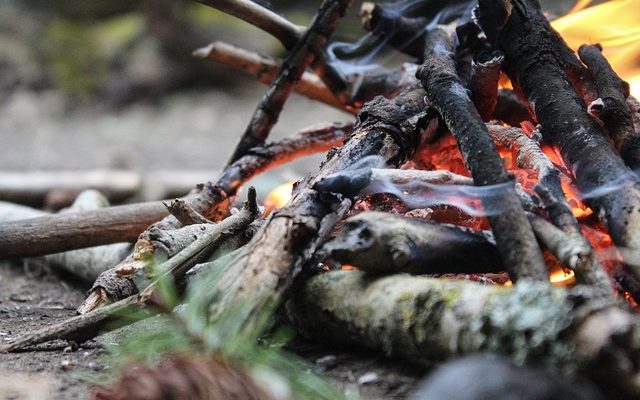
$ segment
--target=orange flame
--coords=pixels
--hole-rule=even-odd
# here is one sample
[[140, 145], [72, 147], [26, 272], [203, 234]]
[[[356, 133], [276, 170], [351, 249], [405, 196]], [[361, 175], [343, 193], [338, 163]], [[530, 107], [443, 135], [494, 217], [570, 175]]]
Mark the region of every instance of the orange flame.
[[292, 195], [293, 186], [296, 181], [291, 181], [280, 185], [273, 189], [266, 197], [264, 203], [265, 211], [264, 209], [263, 215], [265, 216], [269, 215], [272, 211], [276, 209], [281, 208], [291, 199]]
[[640, 0], [612, 0], [601, 4], [586, 8], [591, 2], [587, 0], [579, 0], [570, 13], [553, 21], [552, 25], [561, 35], [570, 47], [576, 50], [580, 45], [600, 43], [603, 47], [603, 53], [619, 76], [630, 84], [631, 92], [634, 96], [640, 96], [640, 25], [638, 21], [640, 14]]

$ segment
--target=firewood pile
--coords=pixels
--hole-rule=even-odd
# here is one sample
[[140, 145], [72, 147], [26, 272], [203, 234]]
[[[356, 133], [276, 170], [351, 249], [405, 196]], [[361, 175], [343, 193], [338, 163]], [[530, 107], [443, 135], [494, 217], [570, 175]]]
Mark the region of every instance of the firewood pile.
[[[5, 257], [45, 256], [48, 262], [73, 266], [73, 271], [94, 283], [76, 318], [15, 339], [3, 351], [13, 351], [54, 339], [85, 340], [110, 327], [115, 314], [131, 307], [171, 312], [158, 295], [158, 279], [172, 277], [179, 289], [207, 293], [206, 317], [213, 325], [222, 309], [235, 309], [235, 328], [254, 326], [262, 309], [282, 306], [300, 333], [311, 339], [362, 346], [411, 360], [441, 361], [455, 356], [483, 352], [501, 355], [520, 365], [535, 366], [573, 378], [581, 376], [619, 396], [640, 396], [640, 321], [633, 312], [640, 299], [640, 143], [640, 104], [630, 94], [630, 86], [617, 75], [597, 44], [586, 44], [574, 52], [551, 26], [537, 0], [504, 0], [456, 1], [442, 10], [427, 1], [361, 5], [360, 16], [368, 38], [407, 54], [409, 61], [392, 70], [374, 69], [345, 75], [326, 46], [351, 0], [324, 0], [306, 29], [249, 0], [199, 0], [205, 4], [247, 21], [277, 38], [289, 52], [283, 61], [219, 42], [193, 52], [195, 56], [220, 62], [248, 73], [269, 87], [218, 179], [198, 186], [183, 199], [108, 207], [82, 207], [79, 201], [68, 211], [47, 215], [24, 214], [0, 225], [0, 253]], [[257, 204], [253, 188], [241, 210], [230, 211], [243, 184], [261, 172], [310, 153], [328, 152], [318, 171], [295, 184], [288, 204], [265, 215]], [[355, 114], [355, 123], [321, 125], [278, 142], [266, 141], [292, 91]], [[219, 269], [215, 279], [207, 279], [188, 289], [184, 289], [212, 268]], [[99, 250], [110, 254], [81, 260], [75, 258]], [[112, 243], [136, 242], [131, 249]], [[238, 332], [230, 328], [221, 337]]]

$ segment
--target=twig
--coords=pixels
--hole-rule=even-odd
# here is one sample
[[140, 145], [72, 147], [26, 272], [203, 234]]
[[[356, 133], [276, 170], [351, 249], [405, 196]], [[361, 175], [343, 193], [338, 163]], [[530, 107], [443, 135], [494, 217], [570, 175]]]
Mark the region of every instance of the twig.
[[480, 50], [473, 56], [471, 64], [471, 75], [469, 79], [469, 88], [472, 94], [472, 100], [484, 122], [489, 121], [493, 115], [496, 107], [498, 95], [498, 85], [500, 77], [501, 67], [505, 57], [498, 51]]
[[[311, 29], [315, 30], [313, 21], [308, 30], [290, 22], [281, 16], [269, 10], [250, 0], [196, 0], [201, 3], [212, 7], [243, 20], [263, 30], [278, 39], [291, 53], [295, 52], [296, 45]], [[316, 56], [311, 65], [316, 74], [334, 94], [342, 93], [346, 85], [346, 81], [343, 75], [326, 59], [326, 55], [322, 49], [324, 43], [311, 51]], [[326, 21], [326, 27], [330, 26], [331, 21]], [[326, 36], [330, 36], [329, 30]]]
[[[95, 308], [88, 312], [15, 339], [10, 343], [0, 348], [4, 352], [13, 351], [57, 339], [83, 341], [94, 337], [105, 330], [112, 330], [131, 321], [121, 320], [119, 325], [111, 324], [125, 316], [125, 312], [135, 309], [144, 309], [148, 306], [152, 306], [161, 311], [169, 311], [157, 293], [158, 280], [170, 277], [179, 286], [183, 286], [182, 281], [187, 271], [225, 241], [243, 231], [259, 214], [256, 198], [255, 189], [250, 188], [248, 192], [248, 199], [242, 210], [222, 221], [204, 235], [191, 244], [175, 256], [158, 266], [158, 271], [166, 271], [158, 279], [151, 283], [138, 295], [130, 295], [118, 301], [100, 308]], [[147, 309], [145, 314], [132, 316], [139, 319], [152, 315], [151, 310]]]
[[211, 221], [207, 219], [195, 210], [185, 201], [181, 199], [176, 199], [170, 203], [164, 203], [171, 215], [172, 215], [184, 226], [196, 224], [202, 224], [211, 223]]
[[[426, 89], [428, 101], [442, 116], [455, 138], [476, 185], [482, 186], [510, 182], [510, 178], [483, 121], [474, 106], [456, 71], [455, 63], [453, 59], [453, 40], [450, 33], [441, 28], [437, 28], [427, 34], [424, 62], [416, 74]], [[493, 199], [482, 199], [486, 208], [504, 210], [498, 215], [488, 217], [504, 262], [513, 281], [525, 278], [548, 282], [544, 259], [516, 193], [514, 187]]]
[[[205, 47], [195, 50], [193, 55], [197, 57], [204, 58], [224, 64], [253, 76], [260, 82], [267, 85], [271, 85], [280, 67], [280, 62], [272, 58], [231, 45], [220, 41], [216, 41]], [[317, 75], [308, 72], [304, 72], [299, 80], [294, 86], [295, 91], [311, 99], [317, 100], [336, 108], [352, 112], [352, 109], [348, 107], [334, 95], [320, 79]]]
[[601, 119], [612, 138], [618, 151], [623, 159], [631, 169], [636, 170], [640, 169], [640, 135], [635, 132], [631, 111], [627, 103], [629, 95], [629, 85], [617, 75], [602, 53], [600, 45], [584, 45], [579, 48], [578, 53], [582, 62], [588, 67], [594, 81], [599, 97], [588, 105], [588, 112], [592, 115]]
[[291, 51], [283, 63], [271, 86], [257, 107], [246, 130], [240, 139], [227, 164], [231, 164], [246, 154], [248, 150], [264, 143], [277, 120], [286, 100], [293, 89], [294, 84], [299, 80], [306, 68], [310, 66], [316, 56], [332, 34], [341, 18], [350, 4], [352, 0], [324, 0], [310, 26]]
[[[35, 256], [105, 244], [128, 241], [135, 241], [140, 234], [152, 224], [162, 229], [178, 228], [179, 222], [170, 215], [161, 201], [107, 208], [92, 211], [44, 216], [23, 221], [0, 223], [0, 257], [18, 257]], [[225, 170], [218, 179], [217, 185], [200, 185], [185, 199], [191, 207], [206, 218], [219, 221], [221, 214], [226, 214], [226, 201], [235, 194], [238, 188], [244, 183], [256, 175], [306, 155], [327, 151], [342, 144], [350, 124], [330, 124], [302, 131], [299, 135], [256, 148]]]

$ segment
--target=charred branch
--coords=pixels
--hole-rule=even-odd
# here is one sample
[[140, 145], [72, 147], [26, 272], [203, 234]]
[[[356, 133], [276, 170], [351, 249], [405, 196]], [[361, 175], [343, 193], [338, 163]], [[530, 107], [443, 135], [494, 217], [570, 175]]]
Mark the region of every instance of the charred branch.
[[[453, 39], [450, 33], [438, 27], [427, 34], [424, 62], [416, 73], [426, 90], [428, 102], [439, 111], [455, 138], [476, 185], [482, 186], [502, 183], [512, 181], [505, 168], [495, 145], [491, 139], [486, 127], [456, 72], [455, 63], [453, 59]], [[495, 204], [486, 204], [495, 201], [504, 210], [501, 214], [489, 217], [504, 264], [514, 282], [522, 278], [547, 281], [543, 257], [514, 188], [493, 199], [483, 201], [486, 208], [495, 209]]]
[[401, 272], [416, 274], [500, 272], [504, 270], [499, 253], [495, 245], [482, 234], [463, 229], [415, 219], [399, 217], [388, 213], [374, 212], [364, 212], [348, 219], [336, 237], [328, 241], [320, 251], [330, 259], [339, 263], [352, 265], [369, 272], [387, 274]]
[[[588, 114], [582, 98], [575, 90], [567, 71], [574, 71], [581, 63], [552, 28], [540, 8], [540, 4], [533, 0], [512, 0], [501, 2], [480, 0], [477, 19], [493, 45], [500, 49], [505, 55], [505, 69], [515, 88], [524, 94], [534, 109], [545, 139], [558, 146], [565, 163], [572, 169], [579, 191], [590, 195], [585, 202], [603, 218], [616, 245], [636, 251], [640, 249], [640, 181], [625, 164], [610, 143], [599, 124]], [[617, 190], [601, 194], [595, 191], [614, 184]]]
[[489, 121], [492, 117], [496, 108], [498, 93], [498, 85], [500, 77], [502, 63], [504, 59], [503, 55], [499, 51], [491, 50], [480, 50], [473, 56], [471, 64], [471, 74], [468, 87], [471, 92], [471, 98], [484, 122]]
[[640, 169], [640, 135], [635, 131], [633, 118], [627, 102], [629, 95], [629, 85], [617, 75], [602, 53], [600, 45], [584, 45], [579, 48], [578, 53], [581, 60], [589, 69], [594, 81], [599, 97], [588, 105], [588, 112], [601, 120], [614, 141], [615, 146], [622, 158], [632, 170]]
[[519, 364], [532, 363], [571, 375], [581, 372], [608, 389], [616, 387], [630, 396], [639, 394], [637, 358], [639, 349], [640, 327], [635, 316], [599, 300], [586, 285], [570, 289], [552, 287], [544, 283], [523, 281], [510, 288], [486, 286], [467, 281], [451, 281], [400, 274], [382, 278], [360, 271], [335, 271], [318, 275], [302, 285], [288, 304], [289, 312], [301, 333], [313, 339], [337, 341], [345, 344], [364, 346], [393, 355], [416, 360], [434, 361], [470, 353], [489, 352], [504, 355]]
[[324, 0], [310, 26], [305, 32], [284, 61], [271, 86], [260, 102], [254, 113], [246, 130], [241, 137], [227, 164], [230, 165], [246, 154], [250, 148], [262, 145], [266, 140], [272, 128], [278, 120], [281, 111], [289, 95], [293, 89], [295, 82], [299, 81], [306, 68], [310, 66], [316, 55], [320, 53], [335, 29], [340, 19], [345, 13], [351, 2], [350, 0]]

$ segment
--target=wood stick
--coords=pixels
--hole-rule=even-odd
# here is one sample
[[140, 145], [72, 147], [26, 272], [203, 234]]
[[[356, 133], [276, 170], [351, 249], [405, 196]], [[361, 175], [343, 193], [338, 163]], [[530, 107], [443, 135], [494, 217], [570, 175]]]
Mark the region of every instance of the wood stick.
[[[162, 229], [170, 229], [180, 226], [178, 220], [169, 214], [162, 202], [156, 201], [75, 213], [49, 215], [22, 221], [0, 223], [0, 257], [20, 257], [35, 256], [105, 244], [128, 241], [135, 241], [140, 234], [152, 224]], [[189, 196], [185, 198], [190, 206], [208, 219], [219, 220], [221, 214], [226, 214], [226, 201], [235, 194], [240, 186], [256, 175], [303, 156], [325, 151], [342, 144], [350, 124], [331, 124], [304, 130], [298, 135], [254, 149], [220, 174], [217, 185], [201, 185]]]
[[[439, 111], [455, 138], [476, 185], [482, 186], [510, 182], [509, 177], [496, 147], [456, 72], [455, 63], [452, 57], [454, 52], [452, 35], [440, 27], [428, 33], [426, 38], [424, 62], [416, 73], [426, 90], [427, 100]], [[514, 282], [522, 278], [526, 278], [548, 282], [544, 259], [514, 188], [492, 200], [482, 199], [486, 208], [495, 209], [499, 205], [503, 212], [498, 215], [488, 217], [494, 233], [504, 264], [508, 269], [509, 275]]]
[[640, 347], [640, 325], [636, 316], [605, 302], [590, 288], [581, 286], [570, 289], [553, 287], [541, 282], [523, 281], [510, 288], [480, 285], [474, 282], [427, 278], [400, 274], [384, 277], [376, 277], [363, 271], [332, 271], [315, 276], [297, 288], [287, 308], [300, 333], [315, 340], [328, 340], [348, 345], [364, 346], [389, 355], [430, 362], [471, 353], [486, 352], [501, 354], [519, 363], [538, 363], [552, 370], [572, 375], [583, 373], [607, 388], [617, 387], [631, 398], [640, 394], [639, 366], [635, 361]]
[[102, 307], [95, 307], [91, 311], [44, 328], [38, 331], [21, 336], [0, 348], [0, 352], [14, 351], [27, 347], [58, 339], [67, 340], [72, 340], [80, 342], [90, 339], [105, 331], [113, 330], [132, 321], [126, 319], [127, 313], [136, 310], [145, 310], [143, 314], [132, 314], [137, 320], [153, 315], [148, 306], [153, 306], [156, 311], [166, 312], [170, 311], [157, 292], [158, 280], [170, 277], [178, 287], [184, 287], [183, 279], [189, 269], [229, 239], [239, 234], [243, 234], [248, 225], [259, 216], [255, 190], [250, 188], [245, 206], [237, 213], [216, 225], [203, 236], [192, 243], [175, 256], [158, 266], [157, 271], [166, 271], [162, 275], [152, 282], [139, 294], [130, 294], [111, 304], [102, 304]]
[[10, 202], [35, 206], [43, 205], [48, 194], [53, 190], [73, 193], [72, 200], [82, 191], [88, 189], [94, 189], [99, 191], [111, 202], [121, 202], [135, 195], [141, 187], [141, 177], [136, 173], [126, 171], [110, 170], [94, 170], [92, 171], [58, 171], [0, 172], [0, 200]]
[[[310, 30], [303, 27], [295, 25], [279, 15], [250, 0], [196, 0], [201, 3], [217, 9], [241, 19], [261, 29], [277, 38], [284, 46], [288, 50], [292, 53], [298, 43]], [[315, 58], [312, 62], [311, 66], [316, 74], [334, 94], [342, 93], [346, 86], [346, 80], [342, 73], [329, 62], [321, 45], [314, 52]], [[310, 28], [314, 27], [312, 22]]]
[[364, 271], [387, 274], [401, 272], [415, 274], [460, 273], [466, 274], [505, 271], [498, 251], [495, 245], [482, 234], [468, 230], [421, 220], [401, 217], [387, 213], [377, 212], [364, 212], [346, 220], [337, 236], [327, 242], [320, 251], [330, 259], [339, 263], [353, 265]]
[[[216, 41], [205, 47], [195, 50], [193, 55], [200, 58], [204, 58], [224, 64], [254, 77], [260, 82], [267, 85], [271, 85], [275, 78], [280, 67], [280, 62], [270, 57], [264, 56], [220, 41]], [[347, 106], [335, 96], [331, 90], [323, 83], [317, 75], [304, 71], [299, 81], [295, 83], [293, 89], [297, 92], [311, 99], [320, 101], [336, 108], [353, 112], [351, 108]]]
[[581, 60], [588, 67], [595, 84], [599, 97], [588, 105], [588, 112], [603, 121], [605, 127], [613, 139], [616, 148], [627, 165], [635, 171], [640, 169], [640, 132], [635, 132], [633, 117], [627, 101], [629, 94], [629, 85], [617, 75], [602, 53], [600, 45], [584, 45], [579, 48], [578, 53]]
[[[309, 260], [320, 244], [317, 238], [319, 231], [329, 232], [338, 219], [332, 216], [343, 212], [345, 198], [337, 193], [320, 191], [314, 186], [325, 177], [350, 167], [365, 157], [378, 154], [391, 165], [402, 163], [416, 150], [421, 141], [433, 137], [435, 130], [435, 113], [424, 111], [424, 92], [415, 81], [392, 99], [378, 97], [363, 107], [359, 114], [359, 121], [342, 148], [329, 154], [319, 173], [298, 185], [292, 198], [286, 206], [272, 213], [265, 224], [231, 262], [231, 268], [205, 290], [222, 300], [211, 306], [209, 319], [215, 321], [220, 309], [230, 309], [239, 310], [236, 317], [237, 327], [252, 326], [264, 308], [280, 304], [294, 277], [301, 267]], [[221, 338], [236, 332], [220, 332]]]
[[492, 118], [506, 123], [513, 127], [519, 127], [523, 121], [532, 121], [532, 117], [526, 104], [517, 96], [513, 90], [507, 89], [499, 89], [496, 105]]
[[[605, 133], [598, 123], [588, 114], [582, 98], [575, 90], [567, 70], [573, 71], [582, 64], [550, 25], [536, 0], [511, 0], [498, 2], [487, 0], [480, 0], [477, 19], [491, 42], [505, 54], [504, 67], [515, 88], [524, 94], [534, 109], [545, 139], [558, 147], [566, 164], [573, 172], [578, 189], [583, 193], [591, 194], [590, 198], [586, 199], [587, 204], [603, 218], [616, 245], [635, 251], [640, 251], [640, 179], [629, 169], [609, 142]], [[615, 189], [596, 195], [607, 185], [615, 185]], [[635, 273], [640, 276], [640, 268], [635, 268]]]
[[184, 200], [180, 199], [176, 199], [169, 203], [164, 203], [170, 213], [184, 226], [196, 224], [205, 224], [213, 222], [207, 219], [195, 210], [188, 204]]
[[229, 165], [236, 161], [247, 153], [249, 149], [263, 144], [277, 121], [286, 100], [293, 89], [293, 85], [299, 80], [306, 68], [310, 66], [316, 56], [327, 42], [335, 29], [339, 20], [343, 16], [352, 0], [324, 0], [310, 26], [291, 51], [283, 63], [271, 86], [260, 102], [253, 114], [250, 123], [240, 139], [227, 164]]

